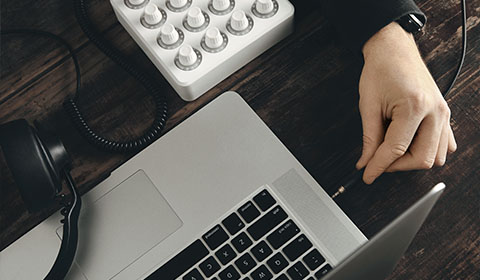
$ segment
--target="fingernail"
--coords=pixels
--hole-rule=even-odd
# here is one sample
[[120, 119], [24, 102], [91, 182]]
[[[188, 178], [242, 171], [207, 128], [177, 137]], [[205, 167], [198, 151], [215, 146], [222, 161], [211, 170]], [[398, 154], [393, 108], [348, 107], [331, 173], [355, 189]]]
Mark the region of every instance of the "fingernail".
[[363, 168], [362, 159], [363, 159], [362, 157], [357, 161], [355, 167], [356, 165], [356, 169], [358, 169], [358, 170], [362, 168]]
[[364, 176], [363, 180], [365, 183], [365, 184], [369, 185], [373, 183], [374, 182], [376, 178], [369, 176], [368, 177]]

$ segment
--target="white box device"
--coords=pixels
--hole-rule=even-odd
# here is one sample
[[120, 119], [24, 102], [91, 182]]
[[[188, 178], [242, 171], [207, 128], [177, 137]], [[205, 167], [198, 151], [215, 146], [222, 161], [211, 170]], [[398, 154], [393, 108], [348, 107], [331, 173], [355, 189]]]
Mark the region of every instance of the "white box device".
[[187, 101], [192, 101], [201, 95], [292, 32], [294, 8], [288, 0], [111, 0], [112, 7], [119, 21], [181, 97]]

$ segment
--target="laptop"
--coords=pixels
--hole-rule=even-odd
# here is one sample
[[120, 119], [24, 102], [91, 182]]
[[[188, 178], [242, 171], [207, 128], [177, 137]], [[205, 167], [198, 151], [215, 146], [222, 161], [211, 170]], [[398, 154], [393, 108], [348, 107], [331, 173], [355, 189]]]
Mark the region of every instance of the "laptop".
[[[242, 279], [259, 280], [278, 279], [282, 280], [313, 279], [350, 279], [378, 261], [374, 256], [386, 256], [381, 269], [371, 277], [354, 279], [379, 279], [390, 272], [408, 245], [441, 192], [441, 187], [436, 188], [369, 242], [361, 232], [238, 94], [227, 91], [111, 173], [109, 177], [83, 196], [83, 206], [79, 222], [79, 241], [74, 263], [67, 278], [77, 280], [134, 279], [231, 280]], [[0, 253], [0, 279], [41, 279], [47, 274], [57, 254], [62, 236], [60, 213], [56, 213], [31, 230]]]

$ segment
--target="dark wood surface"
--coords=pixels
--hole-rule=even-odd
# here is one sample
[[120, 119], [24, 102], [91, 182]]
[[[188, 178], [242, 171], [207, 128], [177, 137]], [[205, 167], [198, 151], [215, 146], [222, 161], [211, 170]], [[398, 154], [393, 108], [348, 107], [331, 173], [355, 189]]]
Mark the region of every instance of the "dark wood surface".
[[[357, 105], [358, 99], [357, 86], [362, 64], [361, 59], [337, 42], [335, 35], [318, 8], [312, 9], [307, 1], [296, 1], [296, 32], [232, 75], [194, 102], [186, 103], [179, 98], [116, 20], [108, 1], [93, 0], [90, 9], [93, 19], [103, 33], [143, 68], [164, 83], [170, 110], [167, 130], [172, 128], [199, 108], [226, 90], [235, 90], [246, 100], [328, 193], [333, 193], [344, 177], [354, 172], [354, 165], [361, 152], [361, 124]], [[470, 0], [468, 4], [468, 24], [469, 40], [465, 66], [454, 90], [447, 100], [452, 110], [452, 122], [458, 145], [458, 151], [449, 157], [445, 166], [427, 171], [415, 171], [384, 175], [371, 186], [353, 190], [337, 201], [339, 205], [367, 236], [371, 237], [411, 205], [435, 183], [445, 181], [447, 189], [394, 272], [390, 279], [480, 279], [480, 18], [480, 0]], [[74, 67], [64, 48], [51, 40], [35, 37], [15, 37], [1, 38], [0, 123], [19, 118], [38, 121], [56, 131], [63, 140], [73, 159], [73, 175], [83, 193], [91, 189], [96, 180], [121, 164], [131, 156], [101, 152], [88, 145], [73, 128], [61, 106], [65, 97], [74, 93]], [[80, 106], [95, 129], [115, 139], [131, 138], [149, 126], [154, 110], [152, 100], [139, 84], [98, 51], [84, 36], [74, 18], [71, 1], [57, 0], [8, 0], [1, 3], [1, 28], [37, 28], [59, 34], [74, 46], [80, 60], [84, 86]], [[428, 24], [423, 33], [417, 36], [419, 48], [440, 88], [444, 90], [454, 74], [460, 51], [461, 22], [459, 1], [417, 1], [428, 17]], [[52, 208], [38, 214], [28, 214], [3, 159], [0, 155], [0, 250], [5, 248], [56, 210]]]

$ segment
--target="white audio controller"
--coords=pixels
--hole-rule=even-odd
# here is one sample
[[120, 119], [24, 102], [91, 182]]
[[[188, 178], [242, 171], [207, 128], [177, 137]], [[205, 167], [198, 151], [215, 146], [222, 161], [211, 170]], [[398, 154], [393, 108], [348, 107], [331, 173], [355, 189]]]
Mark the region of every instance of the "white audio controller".
[[288, 35], [293, 31], [293, 22], [294, 6], [287, 0], [111, 0], [112, 6], [119, 21], [181, 97], [187, 101], [192, 101]]

